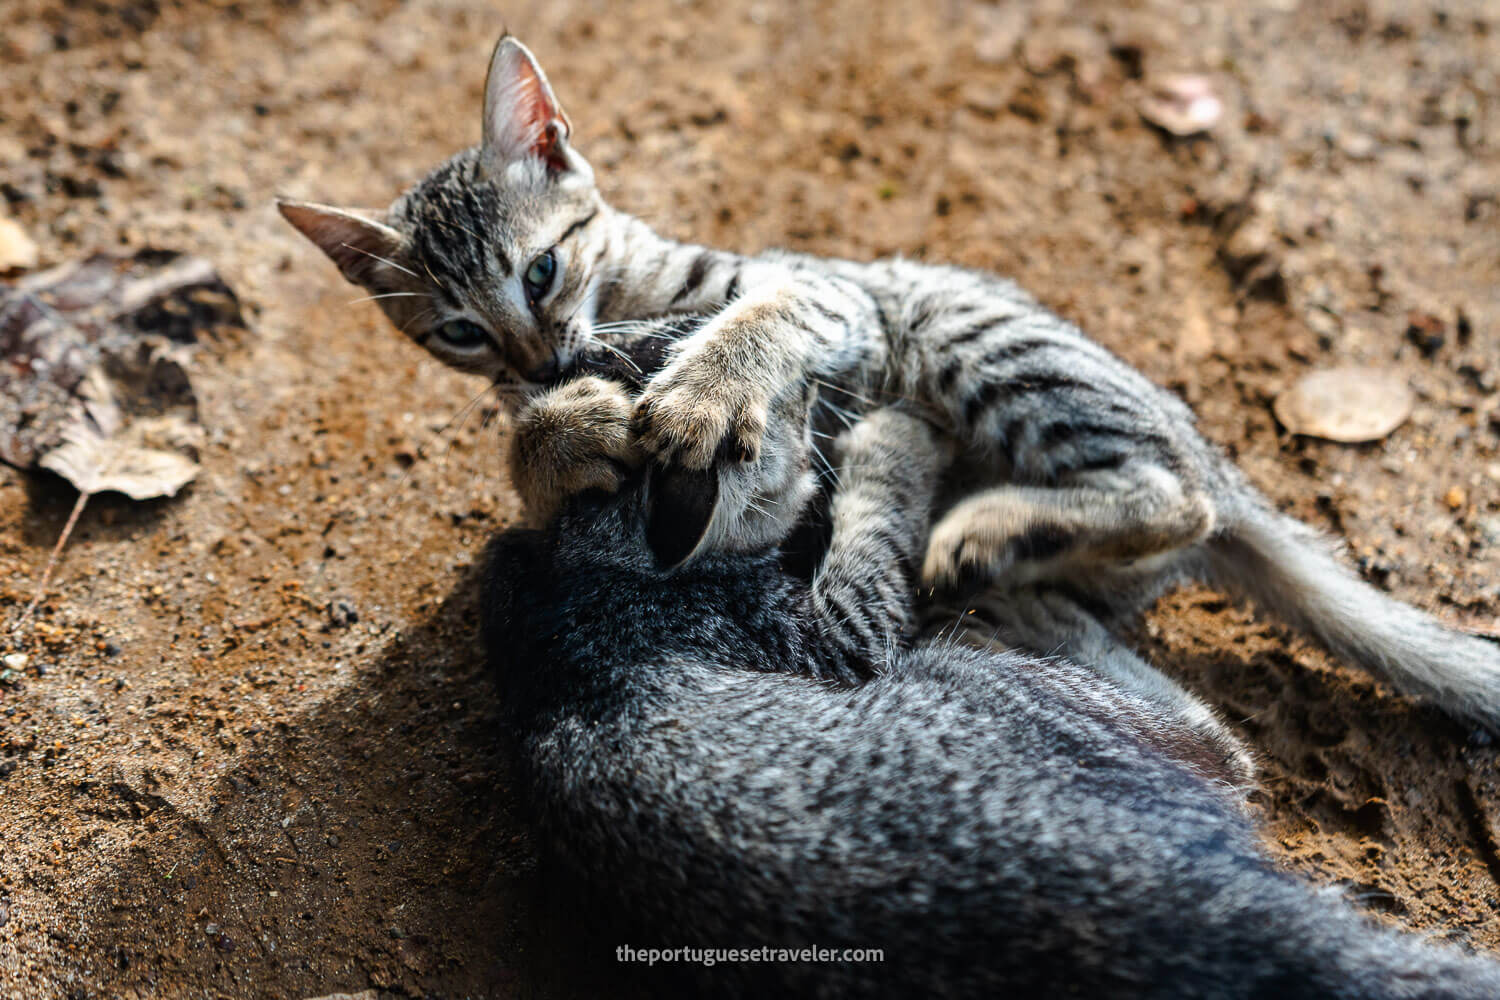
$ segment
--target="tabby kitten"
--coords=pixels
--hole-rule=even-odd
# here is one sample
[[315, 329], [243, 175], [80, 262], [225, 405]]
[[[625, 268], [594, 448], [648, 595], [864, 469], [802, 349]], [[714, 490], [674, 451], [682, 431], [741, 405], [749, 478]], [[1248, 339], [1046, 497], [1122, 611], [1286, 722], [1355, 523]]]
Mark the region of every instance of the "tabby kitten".
[[[1193, 576], [1250, 596], [1407, 691], [1490, 726], [1500, 726], [1500, 647], [1454, 631], [1362, 583], [1308, 527], [1275, 511], [1218, 449], [1199, 436], [1189, 408], [1004, 279], [992, 275], [896, 259], [854, 263], [776, 251], [749, 256], [673, 242], [603, 203], [589, 165], [570, 143], [571, 127], [539, 65], [520, 43], [506, 36], [494, 51], [485, 90], [482, 144], [454, 155], [377, 217], [292, 200], [279, 203], [284, 216], [336, 261], [346, 278], [369, 289], [395, 324], [449, 365], [484, 375], [519, 398], [548, 385], [591, 343], [609, 343], [622, 322], [684, 311], [712, 317], [678, 346], [634, 406], [629, 436], [646, 453], [683, 468], [728, 470], [760, 458], [778, 405], [818, 381], [837, 387], [858, 400], [908, 398], [965, 444], [975, 492], [944, 512], [929, 541], [921, 575], [933, 587], [1058, 580], [1089, 594], [1106, 618], [1125, 619], [1169, 582]], [[1158, 691], [1175, 686], [1148, 668], [1116, 679]]]
[[[1315, 894], [1265, 860], [1219, 751], [1150, 702], [1068, 660], [983, 652], [936, 638], [910, 645], [912, 576], [947, 447], [926, 422], [881, 408], [844, 436], [829, 552], [809, 586], [779, 568], [776, 533], [732, 552], [701, 545], [694, 560], [672, 568], [653, 542], [666, 471], [634, 469], [610, 490], [590, 489], [564, 502], [546, 530], [505, 532], [488, 551], [485, 630], [523, 790], [556, 881], [548, 890], [592, 921], [603, 948], [881, 948], [883, 962], [682, 964], [639, 971], [655, 995], [873, 997], [1075, 996], [1150, 998], [1476, 998], [1500, 996], [1500, 967], [1372, 924], [1329, 893]], [[632, 406], [618, 384], [592, 376], [527, 405], [516, 431], [533, 446], [589, 464], [626, 437]], [[808, 487], [810, 435], [777, 431], [806, 418], [806, 397], [770, 416], [767, 448], [721, 472], [794, 517]]]
[[[847, 426], [849, 399], [825, 387], [810, 408], [805, 398], [783, 399], [758, 460], [748, 465], [737, 463], [718, 470], [657, 469], [658, 493], [646, 537], [663, 565], [676, 565], [698, 550], [756, 551], [781, 538], [781, 565], [789, 572], [809, 581], [826, 558], [831, 539], [830, 509], [837, 476], [812, 439], [831, 441]], [[676, 341], [700, 328], [707, 318], [686, 316], [639, 323], [578, 355], [558, 386], [530, 397], [516, 418], [509, 449], [510, 477], [534, 523], [547, 523], [568, 497], [587, 490], [615, 491], [646, 466], [647, 454], [628, 430], [632, 402], [661, 368]], [[1112, 605], [1103, 606], [1064, 581], [1041, 581], [992, 591], [976, 603], [929, 602], [924, 608], [925, 631], [987, 649], [1021, 648], [1051, 653], [1065, 648], [1072, 658], [1124, 686], [1199, 736], [1214, 752], [1227, 781], [1249, 789], [1254, 775], [1253, 756], [1210, 707], [1152, 668], [1113, 635], [1121, 627], [1118, 610], [1132, 598], [1128, 592], [1114, 592]], [[951, 467], [939, 482], [926, 484], [940, 496], [967, 493], [966, 475], [953, 476]], [[847, 618], [870, 612], [859, 601], [842, 612]], [[787, 484], [803, 476], [796, 492]], [[795, 492], [791, 502], [779, 494]]]

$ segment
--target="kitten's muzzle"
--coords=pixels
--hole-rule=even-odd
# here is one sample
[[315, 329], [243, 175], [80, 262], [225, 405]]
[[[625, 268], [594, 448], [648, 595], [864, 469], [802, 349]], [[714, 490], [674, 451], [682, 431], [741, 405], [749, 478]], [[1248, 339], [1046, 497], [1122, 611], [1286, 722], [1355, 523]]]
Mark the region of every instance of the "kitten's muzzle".
[[526, 375], [527, 379], [532, 382], [546, 385], [554, 383], [565, 367], [565, 362], [555, 353], [550, 359], [531, 369]]

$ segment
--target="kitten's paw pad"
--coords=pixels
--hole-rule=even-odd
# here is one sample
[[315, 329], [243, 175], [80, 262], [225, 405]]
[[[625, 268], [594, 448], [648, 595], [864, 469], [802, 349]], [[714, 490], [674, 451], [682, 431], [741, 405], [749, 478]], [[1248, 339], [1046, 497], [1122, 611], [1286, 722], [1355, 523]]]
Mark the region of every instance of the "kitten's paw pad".
[[630, 429], [642, 450], [664, 464], [704, 470], [718, 461], [752, 463], [759, 459], [762, 441], [766, 433], [769, 407], [765, 392], [745, 383], [723, 381], [704, 387], [703, 382], [671, 379], [652, 384], [637, 404]]
[[592, 489], [614, 492], [642, 459], [630, 435], [631, 400], [619, 384], [592, 377], [576, 380], [542, 394], [526, 406], [517, 418], [510, 457], [513, 482], [532, 518], [548, 520], [565, 498]]

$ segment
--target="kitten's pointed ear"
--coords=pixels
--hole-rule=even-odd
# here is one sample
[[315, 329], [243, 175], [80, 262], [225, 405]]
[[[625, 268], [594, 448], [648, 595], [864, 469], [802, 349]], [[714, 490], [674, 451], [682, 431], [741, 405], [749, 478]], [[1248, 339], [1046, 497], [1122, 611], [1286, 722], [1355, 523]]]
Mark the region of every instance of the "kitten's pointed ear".
[[555, 97], [543, 71], [529, 50], [516, 39], [508, 35], [501, 38], [494, 51], [486, 80], [483, 116], [483, 150], [494, 162], [503, 165], [528, 156], [538, 157], [555, 170], [565, 170], [567, 141], [571, 133], [571, 124]]
[[653, 465], [649, 472], [646, 538], [662, 569], [672, 569], [687, 561], [700, 547], [711, 523], [718, 499], [718, 475], [716, 469], [690, 470], [678, 467], [666, 468]]
[[278, 198], [277, 206], [283, 217], [315, 244], [336, 263], [346, 279], [355, 284], [366, 286], [374, 271], [397, 253], [401, 243], [400, 233], [384, 224], [349, 211], [318, 204]]

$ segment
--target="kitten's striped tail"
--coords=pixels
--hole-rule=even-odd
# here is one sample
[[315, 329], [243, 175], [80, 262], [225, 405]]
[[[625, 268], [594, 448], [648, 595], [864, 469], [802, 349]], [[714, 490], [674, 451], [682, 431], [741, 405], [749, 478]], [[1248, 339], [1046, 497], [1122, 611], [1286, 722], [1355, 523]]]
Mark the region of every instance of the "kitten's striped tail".
[[1287, 621], [1319, 638], [1335, 653], [1361, 664], [1408, 693], [1431, 701], [1450, 712], [1500, 731], [1500, 644], [1455, 631], [1415, 608], [1386, 596], [1365, 582], [1335, 557], [1333, 544], [1311, 528], [1256, 501], [1245, 506], [1207, 546], [1210, 573], [1215, 583], [1243, 592]]

